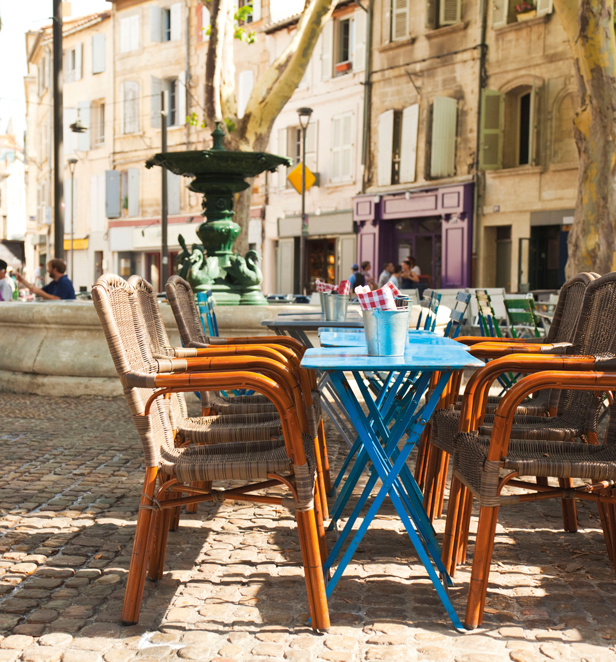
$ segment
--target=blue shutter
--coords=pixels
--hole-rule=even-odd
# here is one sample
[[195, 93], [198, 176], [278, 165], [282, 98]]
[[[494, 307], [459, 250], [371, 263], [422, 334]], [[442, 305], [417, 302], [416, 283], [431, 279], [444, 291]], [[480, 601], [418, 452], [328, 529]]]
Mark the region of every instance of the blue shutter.
[[116, 218], [120, 217], [120, 172], [113, 170], [107, 170], [105, 173], [105, 200], [106, 218]]

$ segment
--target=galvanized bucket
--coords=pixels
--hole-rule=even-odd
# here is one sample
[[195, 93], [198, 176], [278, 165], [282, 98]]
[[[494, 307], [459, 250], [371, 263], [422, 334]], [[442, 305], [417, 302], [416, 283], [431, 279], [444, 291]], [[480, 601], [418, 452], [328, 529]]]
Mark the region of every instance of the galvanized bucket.
[[372, 356], [400, 356], [404, 354], [409, 326], [411, 310], [407, 308], [400, 310], [362, 310], [368, 354]]
[[321, 293], [321, 300], [326, 321], [346, 321], [347, 309], [349, 301], [349, 295], [340, 295], [336, 293], [329, 293], [325, 294]]

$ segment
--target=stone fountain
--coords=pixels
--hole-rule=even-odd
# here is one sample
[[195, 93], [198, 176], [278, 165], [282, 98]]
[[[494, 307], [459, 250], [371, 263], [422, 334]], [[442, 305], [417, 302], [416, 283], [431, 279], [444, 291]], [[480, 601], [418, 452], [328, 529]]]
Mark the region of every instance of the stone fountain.
[[267, 302], [261, 291], [262, 273], [259, 267], [259, 255], [251, 249], [244, 258], [231, 249], [242, 229], [233, 220], [233, 196], [249, 187], [247, 180], [265, 171], [273, 172], [281, 165], [291, 165], [290, 159], [263, 152], [228, 151], [223, 147], [224, 133], [219, 122], [212, 133], [213, 147], [209, 150], [202, 150], [179, 152], [168, 152], [157, 154], [146, 162], [146, 167], [161, 166], [176, 174], [194, 178], [188, 188], [192, 191], [203, 195], [203, 215], [206, 220], [200, 225], [197, 234], [202, 244], [193, 244], [190, 250], [181, 234], [178, 238], [183, 250], [177, 258], [180, 275], [188, 281], [195, 292], [212, 290], [217, 305], [263, 305]]

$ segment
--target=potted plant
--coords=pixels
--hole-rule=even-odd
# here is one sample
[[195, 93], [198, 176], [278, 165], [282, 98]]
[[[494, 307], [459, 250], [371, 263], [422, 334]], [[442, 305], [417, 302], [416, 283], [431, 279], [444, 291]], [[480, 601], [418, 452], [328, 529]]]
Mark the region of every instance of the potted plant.
[[516, 16], [518, 21], [522, 21], [530, 19], [536, 17], [537, 11], [536, 4], [531, 0], [522, 0], [521, 4], [515, 6]]
[[344, 61], [346, 62], [341, 62], [336, 64], [335, 67], [336, 71], [339, 72], [349, 71], [351, 69], [352, 65], [351, 61]]
[[128, 196], [124, 196], [123, 200], [122, 201], [122, 207], [124, 212], [124, 216], [128, 216]]

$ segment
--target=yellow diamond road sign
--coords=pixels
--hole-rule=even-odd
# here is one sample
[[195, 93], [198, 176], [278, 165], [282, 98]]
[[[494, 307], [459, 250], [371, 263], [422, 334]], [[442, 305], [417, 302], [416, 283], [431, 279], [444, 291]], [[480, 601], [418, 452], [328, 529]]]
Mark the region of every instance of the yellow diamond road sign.
[[[288, 176], [287, 178], [300, 195], [302, 188], [302, 164], [300, 161]], [[305, 191], [309, 190], [311, 186], [315, 183], [316, 179], [315, 175], [306, 166], [305, 185]]]

